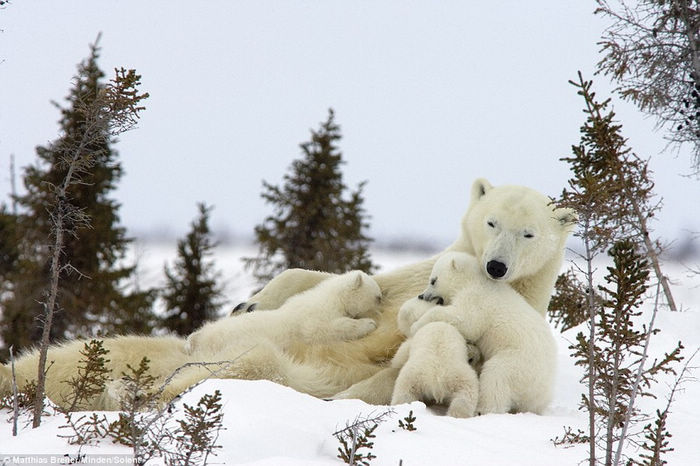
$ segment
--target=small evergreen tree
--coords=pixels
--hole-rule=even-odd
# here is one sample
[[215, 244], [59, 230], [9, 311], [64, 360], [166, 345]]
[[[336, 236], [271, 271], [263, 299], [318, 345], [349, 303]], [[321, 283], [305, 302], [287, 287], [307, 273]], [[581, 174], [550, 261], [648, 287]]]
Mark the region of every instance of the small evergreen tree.
[[184, 336], [191, 333], [207, 321], [216, 317], [218, 311], [222, 304], [222, 289], [217, 283], [218, 275], [215, 271], [213, 261], [210, 260], [215, 244], [208, 224], [211, 208], [202, 203], [198, 204], [199, 216], [191, 225], [191, 229], [184, 239], [177, 241], [178, 257], [172, 270], [165, 266], [166, 284], [163, 294], [166, 306], [166, 314], [162, 324], [168, 329]]
[[417, 429], [414, 423], [416, 421], [416, 417], [413, 414], [412, 409], [405, 418], [398, 420], [398, 427], [407, 431], [416, 431]]
[[548, 306], [548, 313], [550, 322], [557, 328], [564, 332], [586, 321], [587, 317], [587, 293], [582, 293], [583, 285], [577, 276], [571, 269], [558, 276], [555, 285], [555, 293], [552, 297]]
[[[2, 303], [3, 297], [12, 292], [13, 288], [11, 278], [17, 269], [19, 264], [19, 239], [16, 226], [17, 222], [17, 215], [8, 211], [3, 203], [0, 207], [0, 319], [3, 312], [3, 308]], [[6, 359], [9, 355], [6, 349], [0, 348], [0, 361]], [[27, 334], [31, 329], [26, 329]]]
[[[609, 252], [614, 264], [608, 270], [605, 281], [608, 285], [597, 287], [604, 298], [596, 314], [596, 333], [591, 340], [582, 333], [577, 334], [576, 343], [571, 347], [578, 364], [587, 368], [584, 382], [593, 386], [593, 399], [584, 394], [582, 407], [593, 412], [598, 426], [598, 434], [591, 437], [601, 448], [605, 455], [604, 465], [619, 464], [630, 423], [639, 421], [641, 417], [635, 402], [636, 396], [653, 396], [649, 388], [655, 381], [655, 375], [660, 372], [675, 373], [671, 364], [680, 360], [680, 344], [657, 363], [645, 365], [647, 341], [656, 330], [651, 326], [640, 330], [634, 321], [641, 315], [640, 307], [646, 291], [649, 272], [649, 262], [637, 252], [632, 242], [624, 240], [614, 245]], [[589, 354], [591, 347], [595, 356], [591, 364]]]
[[[16, 198], [20, 210], [16, 226], [19, 239], [20, 260], [11, 277], [13, 292], [4, 298], [0, 335], [5, 345], [13, 345], [18, 349], [28, 346], [38, 338], [37, 317], [42, 313], [43, 293], [49, 280], [51, 248], [58, 216], [63, 218], [65, 231], [60, 252], [63, 264], [58, 289], [61, 304], [60, 317], [54, 320], [50, 336], [51, 340], [104, 333], [149, 332], [155, 321], [152, 310], [153, 292], [126, 292], [125, 287], [133, 276], [134, 267], [122, 264], [130, 241], [123, 227], [119, 226], [118, 203], [109, 197], [121, 177], [123, 172], [112, 144], [116, 135], [131, 128], [136, 122], [134, 117], [143, 107], [136, 107], [148, 94], [136, 94], [139, 77], [131, 71], [117, 70], [117, 80], [107, 86], [102, 82], [104, 75], [98, 66], [99, 48], [95, 43], [91, 48], [89, 57], [80, 64], [65, 108], [55, 104], [61, 111], [59, 138], [47, 146], [37, 148], [38, 164], [25, 168], [24, 179], [26, 194]], [[61, 189], [64, 180], [69, 180], [65, 190]], [[133, 108], [120, 108], [119, 105], [133, 105]]]
[[354, 270], [372, 271], [374, 267], [370, 259], [368, 249], [371, 240], [366, 233], [368, 226], [364, 214], [362, 191], [364, 183], [347, 196], [340, 167], [343, 162], [337, 143], [341, 139], [340, 128], [335, 122], [335, 115], [331, 108], [327, 119], [317, 131], [312, 131], [311, 141], [300, 144], [304, 157], [293, 162], [290, 173], [284, 176], [284, 185], [280, 187], [264, 182], [263, 198], [274, 207], [275, 212], [254, 229], [259, 249], [259, 257], [246, 259], [247, 265], [253, 268], [255, 277], [263, 283], [287, 268], [302, 268], [338, 273]]
[[27, 274], [22, 274], [23, 280], [18, 280], [19, 271], [26, 270], [28, 262], [25, 256], [21, 252], [21, 239], [18, 226], [21, 217], [15, 213], [10, 213], [3, 204], [0, 208], [0, 341], [4, 341], [5, 345], [0, 344], [0, 361], [7, 360], [9, 356], [9, 347], [22, 348], [30, 345], [38, 340], [40, 333], [34, 314], [28, 314], [21, 311], [29, 306], [35, 306], [39, 295], [33, 295], [30, 290], [37, 292], [41, 289], [42, 284], [38, 277]]
[[16, 228], [17, 216], [7, 210], [6, 206], [3, 203], [0, 207], [0, 294], [3, 290], [3, 286], [7, 283], [7, 277], [16, 269], [19, 258], [18, 239]]
[[339, 441], [340, 445], [337, 450], [339, 454], [336, 456], [350, 466], [369, 466], [372, 459], [377, 458], [371, 451], [375, 443], [370, 440], [376, 437], [374, 433], [380, 423], [384, 422], [395, 413], [391, 408], [377, 415], [364, 417], [359, 415], [351, 422], [347, 422], [344, 428], [333, 433], [333, 436]]
[[104, 391], [106, 384], [110, 379], [110, 372], [106, 365], [110, 360], [106, 357], [110, 351], [103, 347], [103, 341], [94, 339], [89, 342], [84, 343], [84, 347], [79, 353], [83, 356], [76, 367], [76, 374], [63, 382], [70, 386], [71, 390], [69, 397], [67, 399], [61, 400], [64, 406], [64, 410], [68, 412], [79, 410], [85, 410], [89, 408], [96, 397], [98, 397]]
[[156, 442], [153, 441], [151, 427], [164, 416], [157, 408], [156, 378], [150, 372], [150, 360], [144, 356], [136, 369], [127, 363], [128, 372], [122, 372], [122, 381], [124, 388], [120, 401], [122, 410], [119, 414], [118, 419], [109, 425], [109, 436], [116, 442], [133, 448], [133, 453], [139, 464], [144, 464], [157, 453], [158, 446], [162, 437], [159, 429], [155, 432]]
[[[597, 217], [603, 222], [599, 226], [603, 227], [605, 235], [600, 235], [601, 231], [597, 229], [593, 232], [596, 236], [600, 236], [608, 247], [615, 242], [615, 237], [628, 239], [634, 242], [649, 260], [652, 268], [661, 286], [669, 308], [673, 311], [677, 310], [668, 279], [662, 272], [659, 256], [663, 249], [658, 241], [654, 241], [650, 223], [661, 204], [654, 199], [653, 188], [654, 184], [648, 166], [648, 161], [641, 159], [627, 145], [627, 141], [622, 135], [622, 126], [615, 121], [615, 112], [608, 109], [611, 99], [598, 101], [592, 89], [592, 82], [584, 80], [580, 72], [578, 82], [572, 82], [584, 100], [587, 120], [581, 129], [582, 136], [580, 145], [573, 148], [573, 157], [561, 159], [570, 164], [577, 177], [584, 183], [594, 183], [599, 193], [591, 191], [594, 208], [598, 209]], [[565, 192], [561, 200], [567, 201]], [[604, 206], [600, 202], [608, 204]]]
[[207, 464], [209, 455], [216, 455], [215, 450], [222, 447], [216, 444], [219, 433], [223, 426], [222, 398], [220, 391], [216, 390], [213, 395], [206, 394], [201, 397], [196, 406], [190, 406], [183, 402], [183, 407], [185, 418], [177, 421], [178, 427], [174, 434], [174, 451], [168, 452], [165, 456], [170, 458], [170, 464], [187, 465]]
[[[127, 364], [128, 373], [122, 372], [122, 380], [124, 390], [120, 399], [122, 411], [117, 420], [109, 424], [106, 434], [115, 442], [132, 447], [134, 456], [138, 464], [146, 464], [151, 458], [162, 457], [166, 464], [180, 465], [207, 464], [208, 455], [215, 455], [216, 444], [220, 430], [223, 429], [223, 416], [220, 392], [218, 390], [212, 395], [207, 394], [201, 397], [196, 406], [183, 405], [184, 419], [175, 420], [175, 406], [170, 403], [164, 405], [158, 400], [168, 382], [178, 373], [179, 369], [169, 375], [164, 385], [157, 386], [155, 377], [150, 374], [150, 360], [144, 356], [137, 369]], [[208, 363], [187, 363], [180, 368], [198, 365], [206, 366]], [[192, 386], [181, 395], [192, 391]]]
[[[588, 324], [587, 332], [578, 332], [575, 344], [571, 346], [577, 364], [585, 368], [584, 382], [588, 390], [582, 397], [581, 409], [588, 411], [588, 432], [575, 434], [569, 428], [559, 443], [587, 442], [589, 446], [589, 464], [621, 464], [629, 437], [630, 427], [641, 419], [635, 398], [652, 394], [649, 389], [658, 371], [673, 372], [673, 365], [680, 360], [681, 343], [660, 361], [648, 365], [647, 354], [649, 340], [658, 330], [654, 328], [659, 292], [664, 283], [658, 259], [658, 251], [649, 238], [648, 220], [656, 209], [648, 204], [653, 184], [648, 175], [647, 164], [626, 149], [626, 140], [620, 135], [621, 125], [614, 123], [614, 113], [605, 111], [609, 101], [597, 102], [591, 88], [593, 83], [584, 80], [579, 72], [579, 83], [572, 82], [585, 102], [586, 123], [581, 128], [581, 144], [572, 147], [573, 156], [561, 159], [569, 163], [573, 175], [557, 203], [558, 207], [572, 208], [578, 212], [580, 229], [574, 234], [583, 240], [584, 251], [579, 255], [583, 265], [575, 266], [584, 279], [580, 280], [572, 273], [562, 276], [557, 282], [554, 318], [569, 326], [580, 322], [584, 316]], [[640, 330], [637, 325], [651, 268], [659, 280], [657, 299], [649, 323]], [[607, 286], [595, 286], [595, 268], [592, 261], [607, 250], [613, 263], [604, 279]]]

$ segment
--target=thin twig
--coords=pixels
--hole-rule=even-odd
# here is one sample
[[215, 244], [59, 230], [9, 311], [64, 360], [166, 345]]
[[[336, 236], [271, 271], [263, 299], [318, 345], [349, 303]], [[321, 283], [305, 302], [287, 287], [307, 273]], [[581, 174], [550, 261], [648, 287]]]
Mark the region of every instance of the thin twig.
[[[160, 398], [166, 387], [174, 378], [174, 377], [185, 369], [194, 366], [207, 368], [208, 366], [217, 365], [221, 366], [217, 371], [211, 371], [208, 376], [189, 387], [184, 391], [177, 395], [176, 399], [188, 393], [208, 379], [215, 376], [232, 365], [239, 359], [258, 345], [254, 345], [231, 360], [226, 360], [214, 362], [192, 362], [186, 363], [178, 367], [168, 376], [155, 393], [155, 397]], [[144, 432], [147, 432], [154, 423], [163, 416], [173, 401], [170, 401], [157, 410], [156, 414], [144, 427]]]
[[647, 333], [641, 359], [637, 368], [635, 379], [625, 415], [621, 432], [619, 436], [614, 462], [615, 465], [620, 464], [620, 460], [628, 429], [631, 422], [631, 417], [635, 401], [644, 371], [644, 366], [647, 359], [649, 343], [653, 332], [655, 320], [658, 310], [661, 283], [657, 282], [654, 306]]
[[9, 352], [11, 364], [12, 378], [13, 407], [13, 424], [12, 435], [17, 437], [18, 433], [18, 420], [19, 412], [18, 393], [18, 389], [16, 380], [15, 365], [15, 360], [13, 350], [13, 344], [9, 348]]

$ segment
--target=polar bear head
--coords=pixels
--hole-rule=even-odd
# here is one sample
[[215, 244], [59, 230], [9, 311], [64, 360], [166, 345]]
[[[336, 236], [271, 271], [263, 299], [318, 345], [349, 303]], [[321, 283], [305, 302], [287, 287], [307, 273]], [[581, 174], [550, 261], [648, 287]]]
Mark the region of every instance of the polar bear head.
[[381, 290], [377, 282], [366, 273], [359, 271], [351, 271], [335, 277], [329, 281], [336, 289], [334, 290], [344, 309], [345, 314], [352, 317], [357, 317], [366, 315], [378, 309], [381, 302], [382, 294]]
[[428, 286], [419, 297], [420, 300], [430, 302], [435, 301], [435, 304], [441, 305], [445, 304], [447, 305], [452, 304], [452, 300], [457, 293], [464, 287], [466, 282], [472, 279], [481, 277], [478, 261], [471, 255], [467, 253], [455, 252], [448, 252], [440, 256], [440, 257], [435, 263], [431, 272]]
[[491, 279], [510, 282], [534, 275], [554, 259], [561, 261], [566, 239], [571, 231], [576, 220], [576, 214], [570, 209], [554, 208], [550, 199], [537, 191], [521, 186], [503, 186], [493, 187], [486, 179], [477, 179], [472, 185], [470, 206], [462, 222], [462, 236], [465, 249], [476, 257], [484, 273]]

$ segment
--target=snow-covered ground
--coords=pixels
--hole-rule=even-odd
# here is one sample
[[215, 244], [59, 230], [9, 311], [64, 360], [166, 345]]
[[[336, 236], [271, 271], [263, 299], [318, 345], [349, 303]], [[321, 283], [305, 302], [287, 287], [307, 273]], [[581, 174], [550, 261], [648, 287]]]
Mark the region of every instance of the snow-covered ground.
[[[375, 431], [373, 465], [449, 465], [577, 465], [586, 459], [586, 446], [567, 448], [555, 447], [549, 439], [562, 435], [564, 425], [585, 430], [587, 416], [577, 408], [584, 387], [580, 382], [581, 370], [573, 365], [567, 348], [578, 330], [574, 329], [564, 334], [556, 333], [560, 346], [555, 399], [545, 414], [490, 415], [469, 419], [453, 419], [418, 402], [394, 407], [395, 413]], [[332, 434], [359, 416], [369, 416], [383, 411], [382, 407], [371, 406], [357, 400], [323, 401], [266, 381], [210, 380], [197, 387], [180, 401], [192, 405], [204, 394], [218, 389], [223, 393], [224, 429], [220, 434], [218, 455], [209, 459], [212, 464], [240, 464], [261, 466], [296, 465], [332, 465], [343, 464], [336, 456], [339, 444]], [[663, 331], [653, 338], [651, 348], [652, 357], [672, 349], [678, 340], [684, 341], [686, 356], [692, 354], [700, 345], [700, 276], [689, 276], [681, 265], [667, 264], [665, 270], [674, 280], [674, 293], [685, 311], [674, 313], [663, 311], [657, 316], [656, 326]], [[700, 415], [700, 383], [690, 380], [676, 396], [669, 422], [670, 445], [675, 450], [666, 457], [670, 465], [695, 465], [700, 460], [700, 443], [697, 438]], [[23, 428], [18, 437], [12, 437], [8, 413], [0, 413], [0, 463], [13, 464], [12, 455], [54, 454], [57, 460], [65, 454], [76, 455], [78, 448], [57, 437], [63, 417], [47, 418], [39, 429]], [[221, 270], [231, 304], [246, 297], [255, 284], [241, 267], [239, 257], [252, 255], [256, 252], [248, 247], [222, 247], [217, 253], [217, 265]], [[141, 266], [141, 281], [145, 286], [159, 283], [164, 261], [174, 259], [174, 245], [147, 245], [137, 248]], [[385, 270], [421, 258], [423, 254], [402, 253], [398, 255], [379, 251], [372, 256]], [[658, 400], [644, 399], [642, 406], [648, 413], [663, 407], [672, 378], [666, 377], [654, 390]], [[83, 453], [111, 455], [130, 453], [128, 448], [105, 442], [83, 448]], [[414, 412], [417, 431], [409, 432], [398, 428], [398, 421], [406, 416], [410, 409]], [[52, 458], [34, 456], [34, 460], [51, 462]], [[115, 457], [114, 463], [124, 464], [125, 457]], [[637, 456], [631, 448], [627, 453]]]

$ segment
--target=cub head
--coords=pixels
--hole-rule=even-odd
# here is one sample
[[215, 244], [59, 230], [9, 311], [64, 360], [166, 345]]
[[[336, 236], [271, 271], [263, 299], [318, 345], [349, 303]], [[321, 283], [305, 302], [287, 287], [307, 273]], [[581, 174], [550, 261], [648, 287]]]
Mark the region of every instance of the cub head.
[[478, 264], [473, 256], [466, 253], [450, 252], [442, 255], [435, 263], [431, 273], [428, 286], [418, 298], [428, 301], [435, 301], [437, 305], [450, 304], [456, 292], [463, 288], [469, 276], [478, 273]]
[[374, 279], [365, 273], [360, 271], [352, 271], [339, 276], [337, 279], [341, 287], [338, 292], [346, 313], [351, 317], [355, 317], [368, 314], [379, 309], [382, 297], [381, 289]]
[[509, 282], [534, 275], [553, 260], [561, 261], [566, 240], [571, 231], [576, 220], [576, 214], [570, 209], [554, 208], [550, 199], [542, 194], [530, 188], [519, 186], [505, 186], [493, 187], [486, 179], [477, 179], [472, 186], [470, 206], [462, 222], [462, 233], [468, 252], [472, 252], [479, 262], [481, 269], [489, 278]]

